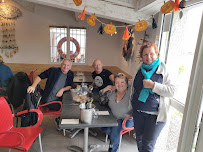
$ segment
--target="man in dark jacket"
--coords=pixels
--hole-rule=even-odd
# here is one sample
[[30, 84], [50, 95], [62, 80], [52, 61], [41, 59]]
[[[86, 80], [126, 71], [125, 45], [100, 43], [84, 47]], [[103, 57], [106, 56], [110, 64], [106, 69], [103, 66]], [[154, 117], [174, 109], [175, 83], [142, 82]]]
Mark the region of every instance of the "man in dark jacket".
[[[43, 95], [42, 100], [43, 103], [47, 103], [53, 101], [62, 101], [62, 96], [64, 92], [70, 90], [73, 83], [73, 79], [74, 75], [72, 71], [70, 70], [72, 66], [72, 64], [70, 60], [68, 59], [64, 59], [61, 64], [61, 67], [59, 68], [52, 67], [38, 75], [35, 79], [33, 83], [27, 90], [28, 93], [34, 92], [37, 85], [41, 80], [47, 78], [46, 84]], [[56, 103], [48, 105], [48, 109], [49, 108], [56, 111], [60, 109], [60, 105]], [[57, 125], [59, 121], [59, 118], [56, 119]]]

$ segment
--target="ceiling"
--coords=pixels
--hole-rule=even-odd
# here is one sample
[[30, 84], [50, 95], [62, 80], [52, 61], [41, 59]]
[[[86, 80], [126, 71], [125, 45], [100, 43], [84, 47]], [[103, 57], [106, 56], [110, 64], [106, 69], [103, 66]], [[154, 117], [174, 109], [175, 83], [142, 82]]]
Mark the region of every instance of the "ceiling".
[[[50, 6], [75, 12], [77, 14], [81, 13], [85, 6], [87, 6], [85, 10], [87, 14], [90, 14], [95, 13], [96, 16], [116, 21], [122, 22], [128, 24], [134, 24], [140, 20], [146, 20], [150, 18], [153, 15], [159, 12], [161, 7], [164, 3], [164, 0], [82, 0], [82, 4], [80, 6], [76, 6], [73, 1], [74, 0], [12, 0], [14, 1], [25, 8], [26, 9], [34, 9], [35, 5], [38, 4]], [[198, 0], [189, 0], [191, 1], [200, 1]], [[188, 1], [188, 0], [184, 1], [184, 2]]]

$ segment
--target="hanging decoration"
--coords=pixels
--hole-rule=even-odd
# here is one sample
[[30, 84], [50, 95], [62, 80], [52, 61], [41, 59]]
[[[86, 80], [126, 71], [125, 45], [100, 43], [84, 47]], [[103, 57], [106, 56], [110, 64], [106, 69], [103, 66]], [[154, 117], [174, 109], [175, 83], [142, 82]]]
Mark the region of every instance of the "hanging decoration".
[[157, 28], [157, 26], [154, 16], [152, 16], [152, 27], [153, 29]]
[[98, 33], [100, 34], [103, 35], [105, 31], [104, 32], [104, 28], [102, 24], [101, 25], [98, 29], [97, 32]]
[[22, 16], [22, 15], [21, 11], [17, 8], [16, 7], [5, 4], [1, 5], [0, 6], [0, 16], [6, 19], [16, 19], [21, 16]]
[[132, 35], [134, 31], [133, 31], [131, 27], [128, 31], [130, 34], [130, 36], [128, 40], [124, 40], [123, 49], [122, 54], [126, 61], [132, 56], [132, 55], [133, 50], [132, 52], [133, 44], [132, 42], [134, 38], [133, 39]]
[[124, 33], [122, 40], [123, 39], [124, 40], [128, 40], [131, 36], [131, 34], [128, 30], [127, 25], [125, 30]]
[[87, 23], [92, 26], [94, 26], [95, 25], [96, 17], [94, 14], [91, 14], [87, 19]]
[[180, 5], [180, 1], [179, 0], [175, 0], [173, 11], [174, 12], [179, 11], [180, 10], [179, 5]]
[[86, 19], [85, 18], [85, 8], [86, 8], [85, 6], [82, 12], [78, 17], [79, 18], [82, 20]]
[[116, 29], [115, 25], [111, 24], [106, 24], [105, 28], [104, 26], [104, 31], [108, 34], [115, 34], [116, 30]]
[[101, 25], [98, 29], [97, 32], [98, 33], [102, 35], [104, 34], [104, 28], [102, 24]]
[[18, 47], [16, 43], [15, 34], [15, 19], [16, 19], [22, 15], [21, 11], [17, 8], [16, 7], [5, 4], [1, 4], [3, 5], [0, 5], [0, 23], [1, 27], [2, 39], [1, 46], [0, 44], [1, 53], [5, 54], [6, 57], [11, 58], [18, 52]]
[[141, 31], [145, 30], [148, 26], [148, 25], [147, 21], [143, 20], [140, 21], [135, 24], [135, 30], [137, 31]]
[[73, 2], [74, 2], [76, 6], [80, 6], [82, 4], [82, 0], [73, 0]]
[[13, 20], [1, 18], [0, 22], [1, 22], [2, 41], [0, 48], [1, 49], [1, 53], [4, 53], [6, 57], [11, 58], [18, 52], [18, 47], [16, 43], [15, 34], [15, 20]]
[[161, 7], [160, 12], [164, 14], [166, 14], [172, 11], [174, 7], [174, 2], [171, 0], [169, 0], [166, 4], [164, 1], [164, 5]]
[[[70, 58], [71, 60], [74, 59], [79, 55], [80, 51], [80, 45], [78, 41], [74, 38], [70, 37], [70, 41], [74, 43], [76, 47], [76, 49], [75, 53], [71, 54], [70, 53]], [[62, 47], [63, 44], [66, 40], [67, 42], [67, 37], [63, 37], [58, 43], [57, 46], [57, 50], [60, 55], [62, 58], [66, 58], [66, 54], [63, 52]]]

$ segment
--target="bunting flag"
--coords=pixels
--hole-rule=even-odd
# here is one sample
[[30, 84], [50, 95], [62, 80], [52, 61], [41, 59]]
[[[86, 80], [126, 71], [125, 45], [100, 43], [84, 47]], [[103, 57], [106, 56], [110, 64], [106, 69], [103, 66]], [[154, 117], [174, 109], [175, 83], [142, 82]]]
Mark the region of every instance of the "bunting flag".
[[80, 6], [82, 4], [82, 0], [73, 0], [73, 2], [74, 2], [76, 6]]
[[108, 34], [115, 34], [116, 30], [116, 29], [115, 25], [111, 24], [106, 24], [105, 28], [104, 26], [104, 31]]
[[102, 24], [101, 25], [98, 29], [97, 33], [101, 34], [102, 36], [104, 33], [104, 28]]
[[165, 2], [164, 0], [164, 4], [161, 8], [160, 12], [164, 14], [170, 13], [173, 9], [174, 7], [174, 2], [171, 0], [169, 0], [169, 1], [165, 3]]
[[87, 23], [92, 26], [94, 26], [95, 25], [96, 17], [94, 14], [91, 14], [87, 19]]
[[157, 26], [154, 16], [152, 18], [152, 27], [153, 29], [157, 28]]
[[180, 5], [180, 1], [179, 0], [175, 0], [173, 11], [174, 12], [179, 11], [180, 10], [179, 5]]
[[137, 31], [141, 31], [145, 30], [148, 26], [148, 23], [144, 20], [142, 20], [138, 22], [135, 24], [135, 30]]
[[128, 30], [127, 25], [125, 30], [124, 33], [122, 40], [123, 39], [124, 40], [128, 40], [130, 38], [131, 34]]
[[82, 20], [86, 19], [85, 18], [85, 8], [86, 8], [85, 6], [82, 12], [78, 17], [79, 18]]

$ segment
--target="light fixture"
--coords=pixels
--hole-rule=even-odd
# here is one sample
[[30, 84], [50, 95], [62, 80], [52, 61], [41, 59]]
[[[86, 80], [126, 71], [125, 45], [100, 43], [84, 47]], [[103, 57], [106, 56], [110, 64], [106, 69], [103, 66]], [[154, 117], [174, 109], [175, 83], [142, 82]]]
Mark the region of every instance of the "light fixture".
[[5, 0], [2, 0], [1, 3], [5, 3]]

